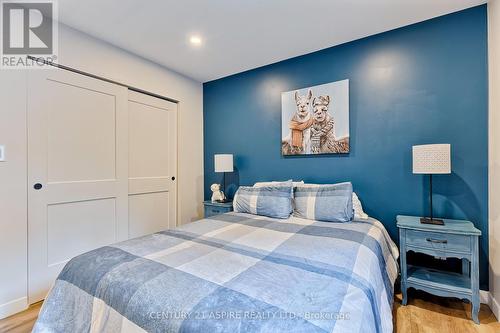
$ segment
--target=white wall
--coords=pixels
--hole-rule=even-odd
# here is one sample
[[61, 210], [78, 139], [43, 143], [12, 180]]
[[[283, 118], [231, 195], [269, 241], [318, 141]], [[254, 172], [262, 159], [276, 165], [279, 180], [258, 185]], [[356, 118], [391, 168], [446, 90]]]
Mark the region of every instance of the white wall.
[[[151, 62], [65, 26], [61, 25], [59, 29], [59, 56], [58, 63], [180, 101], [179, 102], [178, 197], [178, 223], [183, 224], [195, 220], [202, 216], [203, 187], [203, 93], [202, 84]], [[5, 144], [7, 148], [7, 162], [0, 162], [0, 319], [26, 307], [27, 285], [27, 218], [26, 149], [26, 93], [25, 88], [26, 72], [18, 70], [0, 70], [0, 145]]]
[[500, 4], [499, 0], [490, 0], [488, 7], [488, 14], [489, 70], [489, 249], [490, 271], [490, 283], [491, 307], [497, 318], [500, 318], [500, 310], [499, 306], [500, 302]]
[[0, 144], [5, 145], [6, 162], [0, 162], [0, 318], [21, 310], [26, 307], [27, 297], [27, 209], [26, 174], [27, 170], [26, 157], [26, 109], [25, 105], [26, 97], [26, 73], [11, 71], [0, 70]]

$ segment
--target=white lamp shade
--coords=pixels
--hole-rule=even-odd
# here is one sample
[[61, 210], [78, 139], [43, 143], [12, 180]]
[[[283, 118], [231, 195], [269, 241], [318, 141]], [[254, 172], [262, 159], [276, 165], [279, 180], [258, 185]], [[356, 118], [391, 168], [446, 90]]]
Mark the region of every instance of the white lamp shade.
[[451, 144], [430, 144], [428, 145], [421, 145], [413, 146], [413, 174], [451, 174]]
[[233, 172], [233, 155], [231, 154], [216, 154], [214, 155], [215, 165], [215, 172]]

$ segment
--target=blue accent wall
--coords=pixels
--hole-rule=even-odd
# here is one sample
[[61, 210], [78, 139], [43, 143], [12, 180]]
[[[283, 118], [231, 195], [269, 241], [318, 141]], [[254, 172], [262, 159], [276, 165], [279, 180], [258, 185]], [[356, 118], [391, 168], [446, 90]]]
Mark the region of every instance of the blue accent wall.
[[[257, 181], [294, 179], [320, 183], [351, 181], [367, 213], [383, 222], [393, 239], [398, 241], [395, 219], [397, 214], [422, 215], [428, 212], [428, 181], [426, 176], [412, 174], [411, 146], [416, 144], [439, 143], [450, 143], [452, 147], [452, 174], [434, 176], [434, 195], [435, 215], [448, 218], [469, 219], [483, 232], [480, 241], [480, 266], [481, 288], [488, 290], [488, 132], [487, 11], [484, 5], [369, 37], [213, 81], [204, 84], [204, 128], [205, 198], [211, 198], [210, 184], [222, 181], [222, 175], [214, 173], [213, 155], [217, 153], [231, 153], [235, 155], [235, 173], [226, 176], [232, 193], [237, 185], [250, 185]], [[350, 79], [350, 129], [351, 153], [343, 155], [283, 157], [280, 150], [281, 136], [281, 92], [292, 90], [344, 79]]]

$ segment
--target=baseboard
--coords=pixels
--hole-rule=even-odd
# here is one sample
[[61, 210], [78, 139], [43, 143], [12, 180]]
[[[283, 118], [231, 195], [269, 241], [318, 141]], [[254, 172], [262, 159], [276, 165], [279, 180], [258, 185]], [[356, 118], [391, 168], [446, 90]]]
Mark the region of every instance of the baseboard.
[[491, 308], [490, 304], [491, 300], [491, 296], [489, 292], [490, 291], [480, 290], [479, 294], [480, 298], [480, 303], [489, 305]]
[[27, 297], [24, 297], [17, 299], [4, 304], [0, 305], [0, 319], [2, 319], [22, 311], [28, 308], [28, 301]]
[[500, 317], [500, 305], [498, 302], [489, 291], [481, 290], [480, 291], [480, 302], [488, 305], [492, 312], [498, 320]]
[[496, 299], [489, 293], [490, 297], [489, 296], [490, 303], [488, 304], [492, 312], [498, 320], [500, 317], [500, 306]]

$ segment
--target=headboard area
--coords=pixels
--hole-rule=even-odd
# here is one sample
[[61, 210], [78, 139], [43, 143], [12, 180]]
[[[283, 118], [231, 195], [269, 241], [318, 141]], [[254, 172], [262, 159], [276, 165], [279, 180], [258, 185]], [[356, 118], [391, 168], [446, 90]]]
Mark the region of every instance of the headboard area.
[[[428, 181], [424, 176], [412, 174], [412, 145], [432, 143], [450, 143], [452, 148], [452, 174], [434, 176], [434, 210], [436, 216], [471, 220], [480, 231], [481, 288], [488, 285], [488, 122], [487, 21], [486, 6], [481, 6], [287, 60], [210, 82], [204, 83], [204, 178], [205, 200], [211, 197], [210, 184], [222, 182], [222, 174], [214, 172], [214, 154], [227, 153], [234, 155], [234, 173], [226, 174], [229, 196], [237, 185], [250, 185], [258, 181], [283, 180], [290, 179], [315, 183], [351, 182], [367, 213], [383, 222], [392, 237], [397, 243], [396, 215], [422, 215], [427, 211]], [[349, 150], [338, 154], [285, 155], [282, 151], [283, 104], [282, 93], [300, 90], [299, 98], [308, 97], [307, 88], [344, 80], [349, 80], [348, 103]], [[328, 110], [335, 116], [334, 100]], [[327, 101], [318, 99], [316, 105], [327, 105]]]

